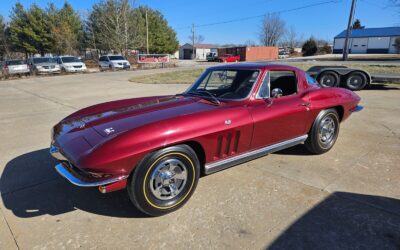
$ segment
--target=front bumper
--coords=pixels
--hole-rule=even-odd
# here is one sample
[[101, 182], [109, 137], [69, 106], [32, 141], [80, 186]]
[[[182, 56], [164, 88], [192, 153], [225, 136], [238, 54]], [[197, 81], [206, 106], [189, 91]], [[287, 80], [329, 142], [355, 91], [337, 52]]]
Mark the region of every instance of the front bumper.
[[89, 179], [85, 177], [77, 171], [74, 168], [69, 162], [67, 158], [63, 155], [57, 147], [51, 144], [50, 150], [50, 154], [55, 158], [61, 161], [63, 161], [55, 166], [56, 171], [63, 177], [73, 184], [77, 186], [85, 187], [89, 187], [102, 186], [121, 181], [126, 179], [130, 176], [125, 175], [98, 180], [94, 179]]
[[61, 73], [61, 71], [58, 67], [58, 69], [54, 68], [48, 69], [41, 68], [43, 69], [37, 69], [37, 73], [40, 74], [57, 74]]
[[363, 110], [365, 108], [363, 106], [359, 105], [358, 105], [352, 109], [351, 112], [359, 112]]
[[87, 68], [65, 68], [65, 71], [70, 73], [81, 72], [86, 72], [87, 70]]

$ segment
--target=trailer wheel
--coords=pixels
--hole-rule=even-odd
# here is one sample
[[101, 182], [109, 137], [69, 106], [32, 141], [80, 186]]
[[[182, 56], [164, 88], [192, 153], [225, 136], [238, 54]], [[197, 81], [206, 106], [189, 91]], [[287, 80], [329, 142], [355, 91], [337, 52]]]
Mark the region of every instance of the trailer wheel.
[[354, 91], [363, 89], [367, 84], [367, 78], [365, 74], [361, 72], [352, 72], [346, 77], [345, 84], [346, 88], [347, 88]]
[[325, 71], [327, 72], [323, 72], [318, 76], [317, 80], [323, 88], [332, 87], [337, 87], [339, 84], [339, 77], [337, 73], [330, 71]]

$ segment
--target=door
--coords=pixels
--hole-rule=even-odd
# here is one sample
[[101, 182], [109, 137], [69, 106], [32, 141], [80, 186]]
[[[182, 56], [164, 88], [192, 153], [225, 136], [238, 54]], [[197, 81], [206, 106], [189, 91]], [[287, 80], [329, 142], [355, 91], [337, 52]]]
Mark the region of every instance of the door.
[[368, 38], [353, 38], [352, 41], [351, 50], [351, 54], [366, 54], [367, 52], [367, 50]]
[[[288, 71], [270, 71], [266, 76], [263, 83], [264, 91], [262, 86], [260, 89], [263, 93], [258, 95], [258, 99], [249, 107], [254, 123], [254, 127], [251, 148], [254, 149], [274, 144], [301, 136], [307, 133], [306, 128], [306, 120], [308, 119], [309, 105], [308, 95], [303, 95], [299, 93], [298, 82], [298, 78], [296, 72]], [[277, 95], [276, 97], [270, 96], [270, 92], [276, 92], [277, 88], [282, 91], [282, 96]]]

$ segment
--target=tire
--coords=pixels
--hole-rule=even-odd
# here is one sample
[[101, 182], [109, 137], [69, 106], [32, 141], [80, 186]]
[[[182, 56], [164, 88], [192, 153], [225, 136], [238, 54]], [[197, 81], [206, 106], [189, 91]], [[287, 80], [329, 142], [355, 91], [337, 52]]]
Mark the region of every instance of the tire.
[[[129, 179], [127, 188], [130, 199], [135, 206], [143, 212], [151, 216], [160, 216], [175, 211], [184, 205], [189, 199], [196, 188], [200, 174], [200, 163], [194, 151], [188, 145], [179, 145], [159, 150], [150, 154], [141, 161]], [[178, 179], [172, 177], [179, 175]], [[174, 188], [175, 194], [172, 192]]]
[[320, 112], [315, 120], [306, 140], [305, 145], [308, 151], [314, 154], [322, 154], [330, 150], [334, 145], [338, 137], [340, 127], [339, 116], [335, 109], [327, 109]]
[[338, 87], [339, 85], [339, 77], [337, 73], [330, 71], [329, 71], [321, 73], [318, 77], [317, 80], [323, 88], [332, 87]]
[[367, 77], [364, 73], [360, 72], [351, 72], [346, 78], [345, 83], [345, 87], [353, 91], [355, 91], [363, 89], [367, 84]]

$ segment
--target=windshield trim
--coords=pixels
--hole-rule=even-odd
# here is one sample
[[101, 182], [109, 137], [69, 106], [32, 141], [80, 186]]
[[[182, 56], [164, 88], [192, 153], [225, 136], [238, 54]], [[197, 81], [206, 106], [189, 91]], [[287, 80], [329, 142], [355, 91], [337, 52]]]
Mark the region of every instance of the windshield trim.
[[208, 68], [184, 93], [183, 91], [183, 94], [187, 94], [192, 88], [198, 84], [202, 84], [200, 83], [209, 75], [208, 72], [216, 70], [237, 70], [235, 71], [244, 70], [249, 70], [258, 71], [258, 74], [256, 79], [249, 93], [246, 97], [239, 99], [228, 99], [224, 98], [216, 97], [219, 101], [225, 101], [223, 102], [229, 101], [233, 101], [237, 102], [246, 100], [250, 98], [261, 76], [261, 69], [257, 68], [248, 68], [238, 69], [232, 68], [226, 67], [228, 68]]

